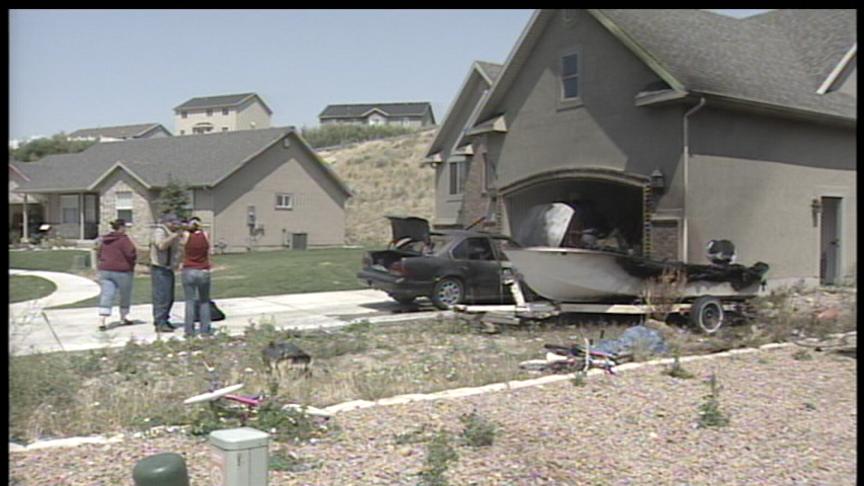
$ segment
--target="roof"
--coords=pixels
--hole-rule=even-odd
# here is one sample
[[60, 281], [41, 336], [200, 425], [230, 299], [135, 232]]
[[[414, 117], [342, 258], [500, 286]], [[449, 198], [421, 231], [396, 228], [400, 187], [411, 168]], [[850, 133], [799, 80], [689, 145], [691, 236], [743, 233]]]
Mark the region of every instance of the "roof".
[[351, 195], [350, 191], [290, 126], [266, 129], [223, 132], [185, 137], [168, 137], [149, 139], [135, 139], [112, 143], [94, 145], [80, 153], [47, 156], [40, 160], [26, 164], [26, 173], [32, 180], [18, 187], [29, 192], [45, 192], [90, 190], [115, 169], [125, 170], [147, 187], [163, 187], [173, 178], [193, 187], [213, 187], [268, 147], [281, 140], [290, 134], [307, 149], [310, 155], [346, 194]]
[[319, 114], [319, 118], [356, 118], [364, 116], [373, 110], [377, 110], [388, 116], [423, 116], [427, 110], [431, 111], [431, 104], [428, 102], [404, 102], [402, 103], [379, 103], [357, 104], [335, 104], [329, 105]]
[[90, 128], [77, 130], [68, 135], [69, 138], [110, 138], [123, 139], [134, 138], [142, 136], [157, 128], [161, 128], [170, 134], [161, 124], [155, 123], [140, 124], [119, 126]]
[[[744, 19], [735, 18], [695, 9], [598, 9], [587, 12], [652, 69], [674, 90], [693, 95], [759, 105], [779, 110], [849, 120], [856, 120], [856, 103], [854, 97], [841, 92], [817, 93], [819, 86], [857, 40], [855, 10], [794, 10], [772, 12]], [[535, 13], [510, 55], [500, 76], [478, 118], [481, 122], [496, 115], [497, 105], [557, 11], [541, 9]]]
[[[474, 61], [459, 91], [448, 109], [447, 113], [437, 132], [435, 137], [429, 147], [426, 157], [430, 157], [443, 149], [444, 138], [452, 129], [451, 125], [455, 122], [455, 118], [451, 117], [456, 107], [469, 102], [470, 93], [469, 86], [473, 84], [472, 80], [479, 78], [484, 82], [487, 88], [491, 86], [498, 77], [504, 65], [482, 61]], [[469, 115], [467, 123], [469, 127], [473, 125], [474, 119]], [[457, 147], [461, 144], [462, 140], [461, 134], [456, 142]], [[482, 98], [472, 102], [479, 106], [482, 102]], [[458, 127], [461, 130], [466, 127]]]
[[272, 110], [267, 105], [260, 96], [255, 93], [243, 93], [239, 94], [234, 94], [192, 98], [174, 108], [175, 112], [186, 109], [195, 109], [216, 108], [231, 107], [239, 105], [243, 103], [247, 100], [253, 97], [257, 98], [260, 103], [264, 106], [268, 113], [272, 114]]

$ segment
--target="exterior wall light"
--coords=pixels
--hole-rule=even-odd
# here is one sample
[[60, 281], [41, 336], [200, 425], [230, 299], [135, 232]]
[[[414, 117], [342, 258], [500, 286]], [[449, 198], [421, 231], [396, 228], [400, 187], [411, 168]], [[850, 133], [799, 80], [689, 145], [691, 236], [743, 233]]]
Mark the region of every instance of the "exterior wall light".
[[650, 176], [650, 188], [654, 191], [659, 193], [664, 192], [665, 188], [665, 178], [663, 174], [659, 169], [655, 169]]

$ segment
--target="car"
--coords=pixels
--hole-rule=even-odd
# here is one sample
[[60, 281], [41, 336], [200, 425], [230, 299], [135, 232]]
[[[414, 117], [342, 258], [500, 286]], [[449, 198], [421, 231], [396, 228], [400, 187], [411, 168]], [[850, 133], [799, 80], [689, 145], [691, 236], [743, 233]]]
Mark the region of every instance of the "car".
[[453, 230], [431, 231], [427, 220], [416, 217], [388, 216], [394, 237], [386, 250], [366, 252], [363, 257], [363, 269], [356, 275], [360, 281], [372, 288], [384, 291], [392, 298], [402, 304], [411, 304], [419, 297], [427, 297], [438, 309], [447, 309], [457, 304], [480, 303], [509, 304], [514, 302], [509, 289], [504, 283], [509, 267], [502, 247], [520, 247], [515, 241], [504, 235], [468, 230]]

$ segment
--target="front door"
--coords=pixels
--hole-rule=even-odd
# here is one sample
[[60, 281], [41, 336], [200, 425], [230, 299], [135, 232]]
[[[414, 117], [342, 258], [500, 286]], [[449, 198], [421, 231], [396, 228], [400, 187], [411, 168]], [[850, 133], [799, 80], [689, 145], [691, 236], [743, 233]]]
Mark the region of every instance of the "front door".
[[841, 227], [840, 223], [841, 207], [841, 198], [833, 197], [821, 197], [821, 204], [820, 253], [820, 283], [824, 285], [831, 285], [836, 284], [840, 276], [840, 235]]

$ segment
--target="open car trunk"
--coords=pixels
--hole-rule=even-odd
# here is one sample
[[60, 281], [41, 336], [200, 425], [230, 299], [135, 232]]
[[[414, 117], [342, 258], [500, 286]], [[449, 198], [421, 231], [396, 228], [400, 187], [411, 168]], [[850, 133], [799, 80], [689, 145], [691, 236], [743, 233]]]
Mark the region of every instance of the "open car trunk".
[[390, 220], [392, 237], [387, 249], [368, 252], [368, 266], [386, 272], [392, 264], [404, 257], [413, 257], [428, 254], [431, 250], [431, 234], [428, 220], [418, 217], [386, 216]]

